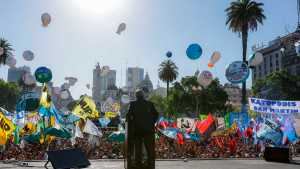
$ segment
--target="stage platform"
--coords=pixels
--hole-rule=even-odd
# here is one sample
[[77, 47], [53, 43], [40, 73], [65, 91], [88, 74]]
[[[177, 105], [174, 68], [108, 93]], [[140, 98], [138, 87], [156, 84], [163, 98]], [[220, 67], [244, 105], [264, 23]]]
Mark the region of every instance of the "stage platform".
[[[255, 159], [248, 160], [242, 159], [244, 160], [229, 160], [231, 159], [223, 160], [193, 160], [186, 162], [181, 160], [163, 161], [160, 160], [156, 162], [156, 169], [214, 169], [300, 169], [300, 158], [297, 159], [295, 159], [295, 164], [275, 163], [267, 162], [263, 160], [253, 160]], [[123, 165], [123, 161], [119, 160], [91, 160], [91, 165], [88, 169], [124, 169]], [[28, 162], [28, 167], [25, 166], [21, 166], [15, 162], [8, 163], [0, 162], [0, 169], [22, 169], [26, 168], [35, 169], [39, 169], [44, 168], [43, 166], [45, 162], [41, 161], [36, 161], [34, 162]], [[47, 167], [50, 169], [51, 167]]]

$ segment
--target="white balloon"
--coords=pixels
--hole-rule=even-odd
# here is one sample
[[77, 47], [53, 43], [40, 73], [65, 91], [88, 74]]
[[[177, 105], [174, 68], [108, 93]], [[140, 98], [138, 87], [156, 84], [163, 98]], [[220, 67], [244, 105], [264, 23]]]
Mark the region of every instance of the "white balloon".
[[23, 52], [23, 58], [27, 61], [32, 61], [34, 58], [34, 53], [32, 51], [28, 50], [27, 50]]
[[116, 33], [120, 35], [126, 28], [126, 24], [125, 23], [121, 23], [118, 27], [117, 32]]
[[213, 76], [211, 72], [209, 71], [202, 71], [200, 75], [199, 74], [197, 81], [198, 79], [198, 83], [204, 87], [206, 87], [210, 85], [213, 79]]
[[10, 67], [12, 68], [13, 66], [14, 68], [17, 62], [15, 58], [11, 56], [10, 56], [6, 58], [6, 64]]
[[78, 80], [77, 78], [73, 77], [65, 77], [65, 80], [67, 80], [70, 86], [74, 86]]
[[213, 52], [213, 53], [209, 61], [208, 67], [209, 65], [209, 67], [213, 67], [215, 64], [216, 63], [218, 62], [221, 57], [221, 53], [217, 51]]
[[248, 65], [253, 66], [257, 66], [263, 62], [263, 54], [259, 52], [258, 52], [256, 53], [255, 53], [254, 57], [250, 59], [250, 64]]
[[101, 75], [104, 76], [108, 74], [110, 70], [109, 66], [103, 66], [102, 70], [101, 71]]
[[0, 49], [0, 56], [4, 54], [4, 50], [1, 46]]
[[130, 97], [127, 95], [122, 95], [121, 100], [122, 103], [127, 104], [130, 102]]
[[32, 85], [36, 83], [36, 80], [34, 76], [27, 72], [23, 75], [22, 79], [23, 77], [23, 82], [27, 85]]
[[69, 94], [67, 90], [62, 90], [64, 91], [61, 91], [60, 97], [63, 99], [68, 99], [69, 98]]
[[46, 13], [43, 13], [41, 17], [42, 24], [45, 28], [46, 27], [50, 24], [51, 20], [51, 18], [50, 14]]

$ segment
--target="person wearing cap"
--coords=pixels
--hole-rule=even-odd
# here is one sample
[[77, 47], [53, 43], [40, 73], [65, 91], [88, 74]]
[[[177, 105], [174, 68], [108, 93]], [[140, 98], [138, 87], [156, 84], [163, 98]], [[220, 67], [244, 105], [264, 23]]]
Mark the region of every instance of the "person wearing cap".
[[131, 121], [134, 129], [133, 136], [135, 151], [134, 149], [135, 159], [134, 165], [135, 163], [135, 168], [141, 168], [142, 164], [142, 157], [143, 157], [142, 153], [143, 143], [145, 146], [147, 157], [146, 169], [154, 169], [155, 167], [155, 122], [157, 121], [158, 117], [158, 113], [154, 106], [155, 105], [151, 102], [146, 100], [145, 97], [144, 92], [141, 90], [137, 90], [136, 93], [136, 101], [134, 101], [130, 102], [129, 110], [126, 116], [127, 121]]

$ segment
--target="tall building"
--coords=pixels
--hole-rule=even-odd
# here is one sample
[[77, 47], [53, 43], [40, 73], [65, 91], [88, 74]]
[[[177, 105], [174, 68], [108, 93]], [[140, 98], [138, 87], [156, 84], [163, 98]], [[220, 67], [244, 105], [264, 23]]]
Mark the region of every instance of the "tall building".
[[24, 67], [17, 67], [19, 68], [14, 67], [10, 67], [8, 70], [8, 74], [7, 79], [8, 82], [13, 82], [18, 83], [20, 79], [21, 79], [23, 74], [27, 72], [31, 73], [31, 71], [30, 67], [26, 66], [22, 66]]
[[93, 79], [92, 96], [97, 105], [100, 105], [101, 101], [106, 100], [105, 95], [108, 89], [112, 89], [111, 88], [116, 86], [116, 70], [111, 70], [108, 66], [104, 66], [101, 68], [99, 63], [98, 63], [93, 71]]
[[[253, 48], [253, 51], [262, 53], [264, 58], [262, 63], [252, 69], [252, 80], [253, 86], [258, 79], [264, 79], [273, 72], [283, 70], [287, 70], [291, 74], [296, 75], [300, 75], [300, 57], [296, 54], [295, 43], [300, 40], [300, 27], [296, 31], [287, 35], [283, 37], [278, 37], [274, 40], [269, 42], [268, 46], [263, 46], [259, 48]], [[275, 99], [280, 98], [280, 92], [274, 89], [268, 88], [270, 87], [265, 87], [260, 93], [260, 98], [271, 99]]]
[[138, 88], [141, 88], [147, 90], [149, 93], [153, 91], [153, 85], [150, 79], [148, 72], [147, 72], [145, 76], [144, 80], [142, 80], [140, 84], [139, 83]]
[[144, 77], [144, 69], [142, 68], [134, 67], [130, 67], [127, 69], [126, 76], [126, 86], [130, 92], [131, 91], [132, 91], [136, 89], [139, 84], [143, 81]]

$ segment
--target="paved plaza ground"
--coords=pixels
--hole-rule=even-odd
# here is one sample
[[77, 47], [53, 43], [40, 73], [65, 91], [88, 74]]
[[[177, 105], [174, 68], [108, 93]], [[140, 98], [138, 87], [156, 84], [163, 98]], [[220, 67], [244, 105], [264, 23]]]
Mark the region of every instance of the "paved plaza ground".
[[[168, 161], [157, 161], [156, 165], [156, 169], [213, 169], [300, 169], [300, 159], [296, 159], [296, 164], [273, 163], [262, 160], [196, 160], [185, 162], [180, 160]], [[124, 169], [123, 161], [117, 160], [119, 161], [111, 161], [95, 160], [91, 161], [92, 165], [88, 168], [93, 169]], [[23, 168], [38, 169], [43, 168], [44, 162], [29, 162], [29, 167], [21, 167], [13, 163], [7, 164], [0, 162], [0, 169], [19, 169]], [[49, 169], [51, 168], [53, 167], [49, 167]]]

